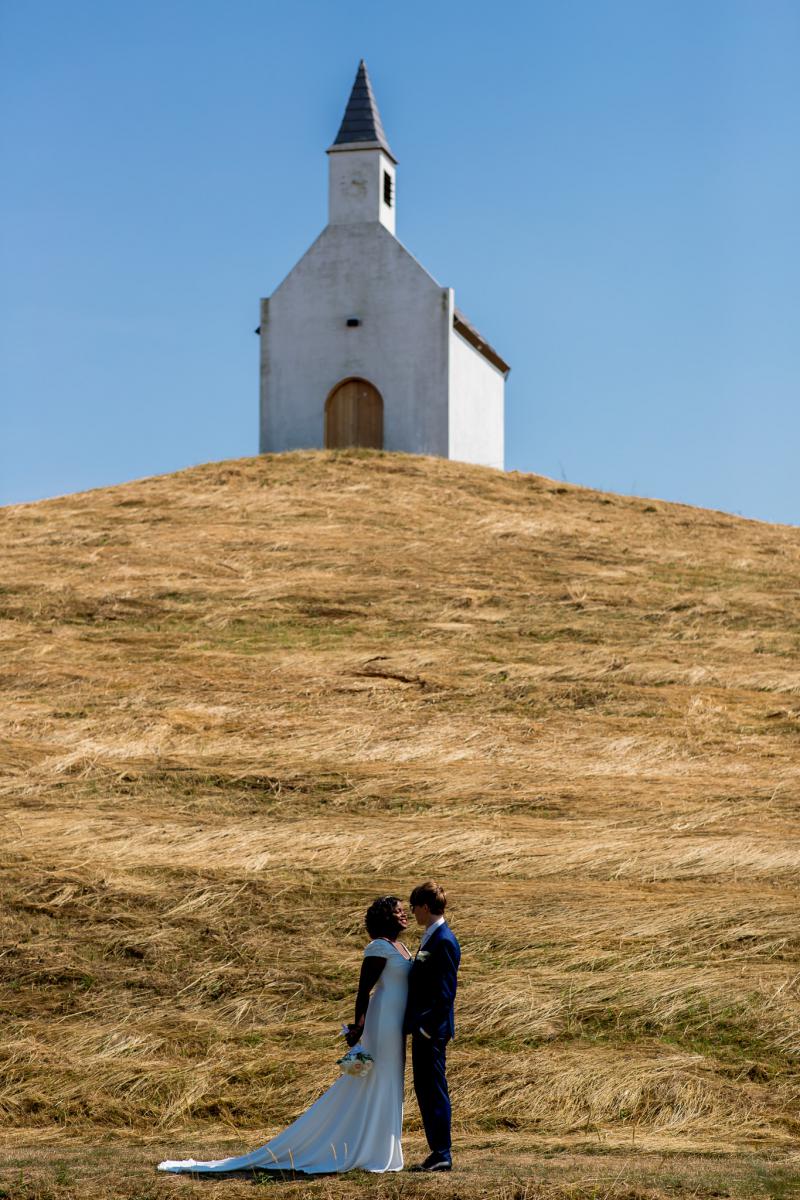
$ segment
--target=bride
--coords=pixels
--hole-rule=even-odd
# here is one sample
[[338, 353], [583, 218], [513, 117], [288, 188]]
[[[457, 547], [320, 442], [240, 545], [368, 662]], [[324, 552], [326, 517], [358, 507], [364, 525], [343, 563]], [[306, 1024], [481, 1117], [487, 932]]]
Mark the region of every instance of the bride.
[[162, 1161], [157, 1168], [164, 1172], [202, 1174], [258, 1169], [290, 1170], [311, 1173], [333, 1173], [359, 1168], [378, 1173], [403, 1169], [401, 1141], [405, 1052], [403, 1026], [412, 956], [398, 937], [409, 924], [400, 899], [390, 896], [375, 900], [366, 912], [365, 923], [371, 939], [365, 949], [355, 1007], [355, 1022], [348, 1027], [348, 1045], [359, 1043], [375, 1059], [371, 1071], [361, 1076], [342, 1075], [306, 1112], [267, 1144], [243, 1156], [211, 1161]]

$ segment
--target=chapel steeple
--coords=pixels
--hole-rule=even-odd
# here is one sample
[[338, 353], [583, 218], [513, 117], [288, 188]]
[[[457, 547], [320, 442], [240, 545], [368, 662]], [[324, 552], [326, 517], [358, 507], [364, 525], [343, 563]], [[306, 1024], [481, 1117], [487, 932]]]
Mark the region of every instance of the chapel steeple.
[[359, 149], [370, 147], [380, 148], [396, 163], [395, 159], [388, 144], [366, 66], [365, 61], [361, 59], [350, 96], [339, 131], [330, 149], [350, 148], [357, 144]]
[[381, 222], [391, 233], [395, 233], [395, 170], [397, 161], [389, 147], [365, 63], [362, 58], [337, 136], [327, 152], [329, 156], [329, 224], [351, 224], [363, 222]]

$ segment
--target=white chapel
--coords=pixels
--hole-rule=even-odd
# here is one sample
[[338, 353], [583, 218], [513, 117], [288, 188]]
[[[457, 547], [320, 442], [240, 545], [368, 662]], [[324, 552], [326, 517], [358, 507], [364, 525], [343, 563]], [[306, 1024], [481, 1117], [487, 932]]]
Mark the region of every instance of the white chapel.
[[501, 468], [504, 464], [504, 386], [509, 367], [455, 306], [454, 289], [440, 286], [395, 237], [397, 160], [390, 151], [365, 65], [362, 59], [337, 137], [329, 149], [329, 213], [327, 226], [271, 296], [261, 301], [260, 346], [260, 452], [359, 446], [439, 456]]

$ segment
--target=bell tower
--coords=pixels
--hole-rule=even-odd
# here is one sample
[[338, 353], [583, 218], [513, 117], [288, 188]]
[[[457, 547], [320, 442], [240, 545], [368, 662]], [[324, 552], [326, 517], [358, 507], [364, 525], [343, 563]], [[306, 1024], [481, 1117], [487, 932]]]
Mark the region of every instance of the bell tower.
[[329, 225], [353, 224], [367, 222], [378, 222], [395, 235], [396, 187], [396, 161], [388, 144], [363, 58], [359, 65], [356, 77], [337, 137], [327, 151], [329, 158]]

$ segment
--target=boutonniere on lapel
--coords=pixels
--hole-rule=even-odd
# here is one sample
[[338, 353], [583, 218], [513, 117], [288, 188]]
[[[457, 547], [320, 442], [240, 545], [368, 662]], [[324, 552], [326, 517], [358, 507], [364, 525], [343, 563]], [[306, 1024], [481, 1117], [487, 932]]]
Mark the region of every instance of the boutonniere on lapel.
[[430, 951], [424, 950], [418, 950], [416, 957], [417, 961], [424, 962], [430, 955]]

